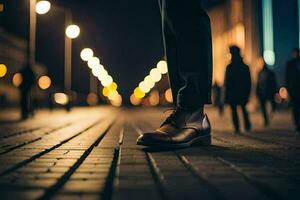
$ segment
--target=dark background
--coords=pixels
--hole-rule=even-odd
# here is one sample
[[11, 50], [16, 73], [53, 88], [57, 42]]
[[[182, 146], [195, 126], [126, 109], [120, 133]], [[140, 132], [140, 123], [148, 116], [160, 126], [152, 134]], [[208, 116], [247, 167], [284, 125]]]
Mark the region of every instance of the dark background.
[[[66, 8], [71, 9], [73, 14], [73, 23], [79, 25], [81, 29], [80, 36], [73, 40], [73, 54], [72, 89], [81, 93], [89, 93], [89, 70], [84, 62], [80, 58], [80, 52], [82, 48], [89, 47], [95, 51], [95, 55], [100, 58], [101, 62], [119, 85], [119, 91], [126, 98], [136, 86], [149, 72], [164, 55], [161, 32], [160, 14], [158, 4], [156, 0], [132, 0], [128, 1], [116, 0], [89, 0], [79, 1], [66, 0], [62, 1], [49, 1], [54, 5]], [[64, 45], [64, 13], [52, 7], [50, 11], [44, 15], [37, 15], [37, 33], [36, 60], [47, 67], [49, 74], [52, 78], [55, 85], [61, 88], [63, 87]], [[28, 38], [29, 4], [29, 0], [10, 0], [3, 2], [6, 10], [0, 16], [1, 20], [0, 23], [7, 31], [15, 34], [23, 38]], [[222, 1], [216, 0], [205, 0], [202, 2], [206, 7], [211, 6]]]

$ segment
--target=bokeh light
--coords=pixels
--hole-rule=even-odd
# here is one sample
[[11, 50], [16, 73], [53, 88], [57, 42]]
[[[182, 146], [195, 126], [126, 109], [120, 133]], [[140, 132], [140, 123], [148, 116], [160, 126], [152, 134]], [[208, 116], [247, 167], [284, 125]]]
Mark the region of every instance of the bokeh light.
[[284, 100], [288, 99], [289, 96], [288, 91], [285, 87], [281, 87], [279, 91], [279, 93], [280, 97]]
[[150, 72], [150, 76], [153, 81], [158, 82], [161, 80], [162, 76], [160, 72], [157, 68], [153, 68]]
[[51, 81], [50, 77], [49, 77], [45, 75], [43, 76], [41, 76], [38, 80], [38, 85], [40, 88], [40, 89], [44, 90], [48, 89], [51, 85]]
[[154, 90], [150, 93], [149, 98], [149, 102], [151, 106], [157, 106], [159, 103], [160, 98], [159, 93], [157, 90]]
[[165, 95], [164, 95], [167, 102], [169, 103], [173, 103], [173, 99], [172, 92], [171, 88], [170, 88], [165, 91]]
[[111, 100], [111, 104], [116, 107], [120, 107], [122, 104], [122, 98], [120, 94], [116, 95], [114, 99]]
[[149, 75], [145, 77], [144, 81], [147, 86], [147, 87], [152, 88], [155, 86], [155, 82], [151, 77], [150, 75]]
[[92, 69], [98, 66], [99, 64], [100, 66], [100, 62], [99, 58], [95, 57], [91, 57], [88, 61], [88, 66], [91, 70]]
[[88, 48], [85, 48], [81, 51], [80, 56], [83, 61], [87, 61], [91, 59], [93, 57], [93, 53], [94, 54], [92, 49]]
[[106, 76], [106, 78], [105, 76], [103, 80], [101, 80], [101, 84], [105, 87], [108, 87], [111, 83], [112, 85], [113, 80], [111, 76], [109, 75]]
[[94, 106], [98, 104], [98, 98], [97, 94], [93, 93], [89, 93], [87, 97], [87, 104], [91, 106]]
[[151, 89], [143, 80], [139, 85], [140, 90], [145, 93], [148, 93]]
[[0, 64], [0, 78], [5, 76], [7, 72], [7, 68], [5, 64]]
[[67, 94], [63, 93], [55, 93], [54, 96], [54, 100], [57, 104], [64, 105], [68, 104], [69, 100], [69, 98]]
[[103, 96], [108, 97], [110, 90], [106, 87], [105, 86], [102, 90], [102, 92]]
[[118, 87], [118, 85], [114, 82], [112, 82], [108, 87], [109, 90], [112, 91], [116, 91]]
[[137, 87], [136, 89], [135, 87], [134, 93], [135, 97], [141, 99], [144, 97], [145, 97], [145, 93], [141, 91], [139, 87]]
[[49, 1], [43, 0], [44, 1], [40, 1], [36, 3], [35, 7], [36, 13], [40, 14], [43, 15], [41, 14], [45, 14], [50, 10], [51, 6], [51, 3]]
[[130, 101], [132, 105], [137, 106], [141, 104], [141, 99], [136, 97], [133, 93], [130, 97]]
[[157, 65], [157, 69], [159, 70], [161, 74], [166, 74], [168, 71], [168, 66], [166, 61], [162, 60], [160, 61], [159, 61]]
[[65, 32], [68, 38], [69, 37], [70, 39], [74, 39], [78, 37], [80, 33], [80, 29], [79, 26], [72, 24], [74, 25], [70, 25], [66, 28], [66, 32]]
[[23, 78], [21, 74], [19, 73], [17, 73], [13, 75], [12, 82], [15, 87], [19, 87], [23, 81]]

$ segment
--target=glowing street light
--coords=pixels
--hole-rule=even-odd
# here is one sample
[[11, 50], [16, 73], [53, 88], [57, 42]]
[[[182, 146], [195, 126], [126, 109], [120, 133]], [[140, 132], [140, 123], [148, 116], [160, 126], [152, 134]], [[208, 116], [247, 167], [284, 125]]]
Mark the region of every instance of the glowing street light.
[[159, 70], [161, 74], [166, 74], [168, 71], [168, 66], [166, 61], [162, 60], [163, 61], [159, 61], [157, 65], [157, 69]]
[[153, 80], [156, 82], [159, 82], [161, 80], [162, 76], [160, 72], [157, 68], [153, 68], [150, 72], [150, 76], [152, 79]]
[[96, 66], [100, 65], [100, 61], [99, 58], [95, 57], [91, 57], [88, 61], [88, 67], [91, 69], [95, 68]]
[[83, 61], [87, 61], [91, 59], [93, 57], [93, 53], [94, 54], [92, 49], [88, 48], [85, 48], [81, 51], [80, 56]]
[[36, 3], [35, 7], [36, 13], [40, 14], [43, 15], [41, 14], [45, 14], [50, 10], [51, 6], [51, 3], [49, 1], [43, 0], [44, 1], [40, 1]]
[[0, 64], [0, 78], [5, 76], [7, 72], [7, 68], [5, 64]]
[[67, 37], [71, 39], [74, 39], [78, 37], [80, 33], [80, 29], [79, 26], [72, 24], [74, 25], [70, 25], [66, 28], [66, 32], [65, 32]]
[[101, 82], [101, 84], [105, 87], [107, 87], [113, 83], [113, 78], [109, 75], [107, 75]]
[[51, 81], [50, 77], [49, 77], [45, 75], [43, 76], [41, 76], [38, 80], [38, 86], [43, 90], [44, 90], [48, 89], [51, 85]]
[[23, 81], [23, 77], [22, 77], [21, 73], [17, 73], [13, 75], [13, 77], [12, 82], [15, 87], [19, 87]]

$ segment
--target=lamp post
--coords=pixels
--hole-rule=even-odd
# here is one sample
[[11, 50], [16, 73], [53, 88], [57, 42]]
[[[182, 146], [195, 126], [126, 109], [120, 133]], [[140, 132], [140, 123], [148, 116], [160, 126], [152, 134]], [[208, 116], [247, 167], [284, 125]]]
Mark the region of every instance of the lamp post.
[[[64, 13], [65, 15], [65, 28], [64, 49], [64, 90], [69, 96], [71, 92], [72, 76], [72, 39], [74, 39], [78, 37], [80, 33], [80, 28], [76, 25], [72, 24], [72, 13], [70, 10], [66, 9], [56, 6], [51, 6], [51, 2], [43, 0], [36, 3], [36, 0], [31, 0], [32, 4], [36, 6], [35, 7], [36, 13], [41, 14], [45, 14], [49, 11], [51, 7], [54, 7], [54, 9]], [[35, 34], [35, 29], [34, 31], [34, 36]]]

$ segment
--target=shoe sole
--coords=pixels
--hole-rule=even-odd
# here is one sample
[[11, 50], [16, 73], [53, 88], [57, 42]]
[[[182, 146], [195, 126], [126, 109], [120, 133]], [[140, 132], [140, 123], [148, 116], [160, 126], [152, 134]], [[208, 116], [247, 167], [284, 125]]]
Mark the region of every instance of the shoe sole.
[[148, 147], [165, 148], [185, 148], [190, 147], [194, 145], [209, 146], [211, 145], [211, 135], [203, 135], [205, 136], [200, 136], [189, 141], [184, 143], [172, 144], [154, 143], [137, 142], [137, 145], [147, 146]]

